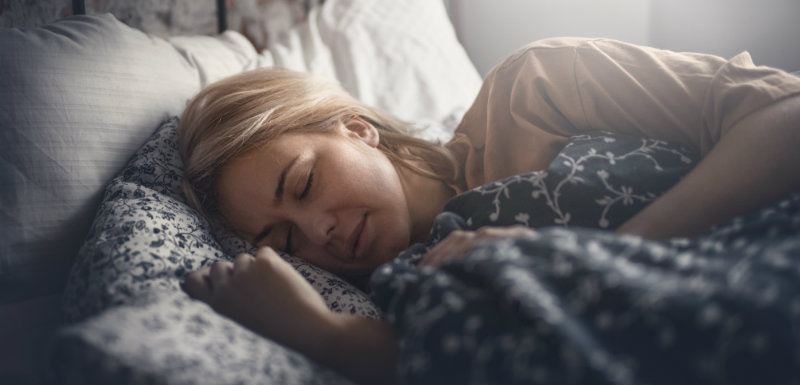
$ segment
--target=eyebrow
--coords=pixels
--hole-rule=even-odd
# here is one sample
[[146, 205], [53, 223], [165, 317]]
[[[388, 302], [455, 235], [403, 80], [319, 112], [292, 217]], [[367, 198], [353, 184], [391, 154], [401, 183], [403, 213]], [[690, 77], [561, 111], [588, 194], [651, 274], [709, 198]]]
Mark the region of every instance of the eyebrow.
[[[286, 180], [288, 174], [292, 167], [296, 164], [300, 157], [299, 155], [298, 155], [288, 163], [286, 167], [282, 171], [279, 177], [278, 183], [275, 191], [274, 196], [273, 205], [276, 206], [280, 205], [282, 202]], [[272, 225], [266, 225], [259, 234], [254, 237], [253, 242], [254, 246], [262, 240], [268, 236], [272, 229]]]

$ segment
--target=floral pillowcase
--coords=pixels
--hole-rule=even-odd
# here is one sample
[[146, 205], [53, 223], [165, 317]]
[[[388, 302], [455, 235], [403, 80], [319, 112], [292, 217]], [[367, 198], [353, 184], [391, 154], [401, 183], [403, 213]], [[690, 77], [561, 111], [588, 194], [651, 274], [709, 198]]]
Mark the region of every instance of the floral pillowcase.
[[[182, 167], [177, 150], [177, 117], [165, 122], [136, 153], [120, 174], [109, 183], [89, 235], [80, 251], [65, 289], [63, 304], [66, 317], [73, 324], [61, 330], [53, 348], [55, 375], [66, 382], [99, 383], [168, 383], [185, 382], [222, 384], [247, 382], [315, 383], [348, 382], [336, 374], [318, 366], [301, 355], [257, 335], [215, 312], [208, 306], [189, 298], [180, 287], [184, 275], [203, 266], [249, 250], [247, 242], [227, 234], [212, 234], [206, 221], [185, 203], [181, 190]], [[381, 315], [366, 294], [338, 277], [291, 256], [284, 256], [321, 294], [332, 310], [377, 318]]]

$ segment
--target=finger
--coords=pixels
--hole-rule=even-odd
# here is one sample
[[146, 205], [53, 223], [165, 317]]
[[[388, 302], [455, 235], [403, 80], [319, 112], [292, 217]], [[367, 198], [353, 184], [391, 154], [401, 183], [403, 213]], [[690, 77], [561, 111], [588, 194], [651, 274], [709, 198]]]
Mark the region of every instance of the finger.
[[185, 277], [181, 288], [191, 297], [207, 303], [211, 296], [212, 288], [208, 283], [210, 280], [208, 279], [209, 267], [205, 267], [189, 274]]
[[212, 291], [223, 283], [229, 279], [233, 272], [233, 264], [224, 260], [223, 262], [217, 262], [212, 265], [209, 272], [210, 282], [212, 286]]
[[266, 246], [258, 249], [255, 258], [254, 262], [258, 263], [273, 270], [276, 269], [281, 269], [286, 267], [290, 267], [289, 263], [282, 258], [271, 248]]
[[270, 278], [276, 281], [294, 281], [299, 279], [304, 284], [309, 284], [304, 277], [287, 261], [271, 248], [267, 247], [263, 247], [258, 250], [253, 261], [253, 270], [268, 274]]
[[463, 231], [457, 230], [452, 232], [430, 250], [435, 254], [442, 250], [447, 250], [469, 242], [476, 236], [475, 232], [469, 231]]
[[276, 252], [270, 247], [266, 246], [263, 246], [258, 249], [255, 257], [258, 258], [270, 258], [274, 256], [278, 256]]
[[534, 229], [524, 226], [520, 225], [516, 225], [511, 228], [516, 232], [516, 235], [523, 236], [527, 236], [538, 235], [537, 231]]
[[461, 231], [454, 231], [438, 243], [425, 255], [420, 263], [420, 266], [431, 265], [440, 258], [442, 254], [448, 253], [448, 250], [452, 249], [453, 245], [464, 242], [465, 240], [473, 234]]
[[486, 226], [479, 228], [476, 232], [476, 238], [483, 239], [503, 238], [504, 237], [513, 236], [517, 230], [513, 227], [490, 227]]
[[428, 266], [440, 267], [444, 263], [452, 259], [462, 256], [464, 252], [468, 249], [467, 245], [462, 244], [460, 245], [449, 245], [446, 247], [440, 249], [435, 253], [426, 256], [421, 263], [422, 266]]
[[443, 263], [451, 259], [461, 256], [467, 249], [471, 248], [475, 241], [475, 234], [472, 232], [455, 232], [449, 236], [432, 248], [423, 258], [418, 267], [430, 266], [439, 267]]
[[233, 274], [235, 275], [247, 270], [255, 259], [254, 255], [243, 253], [238, 255], [234, 258], [233, 267]]
[[521, 225], [516, 225], [508, 227], [482, 227], [476, 230], [476, 237], [484, 239], [499, 238], [503, 238], [536, 234], [535, 230]]
[[421, 260], [417, 266], [417, 271], [426, 266], [432, 266], [439, 267], [438, 261], [443, 253], [446, 252], [447, 247], [445, 243], [448, 240], [446, 239], [441, 242], [437, 244], [426, 253]]
[[467, 251], [477, 246], [486, 241], [494, 239], [498, 239], [531, 234], [535, 234], [535, 231], [524, 226], [516, 226], [507, 227], [493, 227], [485, 226], [480, 228], [475, 231], [454, 231], [427, 253], [419, 264], [418, 269], [427, 266], [432, 266], [439, 267], [443, 264], [451, 260], [462, 257]]

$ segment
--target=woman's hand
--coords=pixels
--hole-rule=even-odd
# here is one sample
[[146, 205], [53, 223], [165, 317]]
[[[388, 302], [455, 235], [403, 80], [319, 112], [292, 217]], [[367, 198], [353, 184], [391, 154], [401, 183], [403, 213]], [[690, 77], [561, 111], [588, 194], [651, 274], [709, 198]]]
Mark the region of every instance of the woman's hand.
[[513, 226], [509, 227], [482, 227], [475, 231], [469, 231], [455, 230], [431, 249], [423, 258], [418, 267], [431, 266], [438, 267], [448, 261], [462, 257], [466, 251], [488, 240], [498, 239], [535, 234], [535, 231], [525, 226]]
[[218, 262], [187, 275], [183, 288], [190, 296], [207, 303], [218, 312], [227, 316], [249, 328], [280, 343], [302, 350], [306, 345], [317, 343], [322, 334], [331, 330], [334, 315], [327, 307], [322, 298], [300, 274], [270, 248], [260, 248], [255, 257], [249, 254], [239, 254], [233, 262]]
[[298, 272], [271, 249], [265, 247], [258, 250], [255, 257], [249, 254], [239, 254], [233, 262], [219, 262], [189, 274], [185, 281], [184, 290], [191, 296], [209, 304], [217, 311], [237, 321], [258, 333], [305, 354], [311, 359], [335, 369], [360, 383], [391, 383], [395, 369], [396, 346], [392, 329], [388, 323], [358, 316], [330, 311], [322, 298]]

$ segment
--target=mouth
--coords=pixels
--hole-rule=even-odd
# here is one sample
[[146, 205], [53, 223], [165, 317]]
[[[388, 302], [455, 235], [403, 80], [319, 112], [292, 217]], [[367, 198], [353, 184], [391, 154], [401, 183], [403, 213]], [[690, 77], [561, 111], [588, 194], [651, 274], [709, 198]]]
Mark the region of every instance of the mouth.
[[351, 259], [359, 259], [363, 253], [366, 246], [364, 236], [367, 220], [367, 214], [365, 213], [355, 227], [353, 231], [349, 237], [347, 242], [348, 248], [348, 253]]

